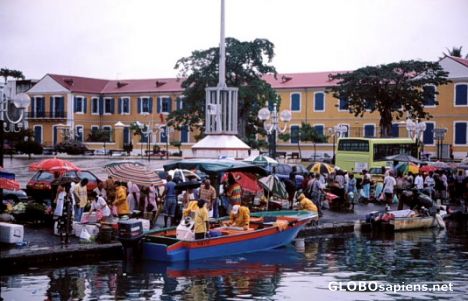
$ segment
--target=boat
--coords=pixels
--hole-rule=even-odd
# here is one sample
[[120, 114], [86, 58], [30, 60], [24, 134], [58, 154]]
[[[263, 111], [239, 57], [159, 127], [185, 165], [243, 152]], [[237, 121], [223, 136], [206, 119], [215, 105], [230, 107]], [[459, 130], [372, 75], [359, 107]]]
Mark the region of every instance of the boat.
[[250, 228], [248, 230], [232, 227], [222, 227], [222, 221], [228, 219], [226, 218], [214, 221], [210, 226], [210, 232], [216, 233], [220, 236], [207, 238], [199, 240], [177, 239], [177, 231], [175, 227], [156, 230], [146, 232], [143, 238], [143, 259], [166, 262], [191, 261], [215, 257], [226, 256], [267, 250], [280, 247], [289, 244], [294, 240], [301, 229], [312, 220], [317, 218], [317, 214], [305, 211], [268, 211], [264, 212], [256, 212], [251, 214]]
[[[446, 228], [443, 219], [447, 214], [446, 210], [442, 210], [432, 215], [416, 216], [412, 210], [407, 209], [403, 210], [388, 211], [380, 213], [380, 218], [375, 219], [379, 214], [378, 212], [374, 212], [364, 221], [359, 221], [355, 223], [354, 229], [364, 232], [379, 231], [401, 231], [434, 228], [436, 227], [441, 228]], [[387, 218], [384, 216], [387, 215]]]

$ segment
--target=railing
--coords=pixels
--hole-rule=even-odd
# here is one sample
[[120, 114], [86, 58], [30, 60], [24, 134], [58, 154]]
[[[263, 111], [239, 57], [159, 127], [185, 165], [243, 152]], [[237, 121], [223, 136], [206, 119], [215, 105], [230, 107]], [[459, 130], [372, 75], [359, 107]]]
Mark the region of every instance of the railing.
[[33, 119], [65, 119], [67, 115], [67, 112], [58, 111], [54, 112], [46, 112], [40, 111], [37, 111], [33, 112], [25, 112], [25, 118], [30, 120]]

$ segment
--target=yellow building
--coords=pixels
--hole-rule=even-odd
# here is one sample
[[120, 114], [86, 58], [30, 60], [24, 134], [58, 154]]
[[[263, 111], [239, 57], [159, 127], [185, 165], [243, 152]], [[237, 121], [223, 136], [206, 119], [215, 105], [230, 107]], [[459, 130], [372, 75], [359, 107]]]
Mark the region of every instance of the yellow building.
[[[190, 148], [196, 142], [187, 128], [180, 131], [170, 131], [168, 140], [164, 126], [168, 113], [183, 107], [181, 80], [175, 78], [138, 80], [105, 80], [71, 76], [47, 74], [27, 93], [33, 98], [27, 117], [28, 125], [34, 132], [35, 139], [46, 146], [52, 146], [70, 137], [82, 141], [91, 149], [122, 150], [124, 145], [132, 142], [135, 154], [141, 152], [149, 145], [158, 145], [163, 149], [169, 146], [171, 153], [177, 150], [167, 144], [171, 141], [176, 140], [181, 141], [184, 156], [191, 156]], [[332, 84], [327, 77], [330, 72], [278, 74], [276, 79], [271, 76], [264, 77], [282, 98], [279, 110], [289, 109], [292, 113], [292, 119], [288, 126], [288, 132], [297, 131], [303, 121], [308, 123], [324, 134], [329, 136], [328, 142], [316, 145], [317, 152], [331, 154], [334, 140], [328, 129], [338, 124], [346, 126], [348, 136], [374, 137], [379, 133], [379, 113], [366, 113], [363, 118], [353, 116], [346, 108], [346, 101], [336, 99], [324, 89]], [[468, 151], [468, 101], [467, 97], [468, 77], [468, 60], [445, 56], [440, 62], [443, 68], [449, 72], [449, 78], [452, 82], [439, 88], [437, 97], [438, 105], [433, 105], [431, 99], [427, 100], [426, 109], [434, 117], [426, 122], [427, 128], [423, 135], [424, 151], [432, 154], [436, 154], [436, 141], [433, 134], [434, 129], [441, 128], [448, 130], [443, 141], [448, 150], [451, 144], [455, 158], [465, 157]], [[146, 136], [132, 135], [128, 125], [136, 121], [149, 126], [153, 130]], [[290, 153], [299, 151], [296, 141], [278, 141], [277, 150]], [[407, 137], [404, 121], [395, 121], [392, 132], [395, 137]], [[312, 144], [301, 142], [301, 152], [303, 157], [313, 156], [314, 149]]]

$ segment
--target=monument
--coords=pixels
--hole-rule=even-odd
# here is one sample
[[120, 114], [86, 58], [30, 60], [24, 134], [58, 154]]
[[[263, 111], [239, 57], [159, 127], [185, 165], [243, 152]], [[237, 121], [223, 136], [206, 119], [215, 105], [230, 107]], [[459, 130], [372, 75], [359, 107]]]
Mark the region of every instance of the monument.
[[250, 147], [237, 137], [238, 131], [238, 88], [227, 86], [225, 80], [225, 37], [224, 26], [225, 22], [224, 7], [224, 0], [221, 0], [221, 22], [219, 68], [219, 79], [217, 87], [210, 87], [206, 88], [205, 120], [205, 132], [206, 136], [201, 140], [192, 146], [192, 152], [195, 157], [206, 158], [218, 158], [222, 157], [235, 158], [248, 158]]

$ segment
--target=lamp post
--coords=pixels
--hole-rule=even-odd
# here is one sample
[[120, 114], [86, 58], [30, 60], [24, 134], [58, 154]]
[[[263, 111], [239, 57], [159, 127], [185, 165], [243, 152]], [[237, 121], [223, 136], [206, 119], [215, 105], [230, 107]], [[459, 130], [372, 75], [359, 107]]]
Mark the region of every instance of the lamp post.
[[336, 137], [340, 138], [342, 135], [348, 131], [348, 129], [345, 125], [339, 124], [329, 128], [328, 129], [329, 134], [333, 135], [333, 151], [332, 164], [335, 164], [336, 144]]
[[[16, 120], [10, 117], [9, 107], [11, 100], [9, 99], [0, 99], [0, 123], [1, 121], [0, 130], [0, 166], [3, 166], [4, 142], [4, 133], [5, 129], [10, 132], [18, 132], [22, 129], [23, 125], [22, 123], [24, 118], [24, 111], [30, 104], [31, 100], [29, 96], [25, 93], [21, 93], [16, 95], [12, 101], [14, 106], [19, 109], [20, 113]], [[9, 127], [5, 128], [5, 121], [9, 122]]]
[[443, 144], [443, 140], [444, 140], [447, 129], [441, 128], [438, 128], [434, 129], [434, 137], [437, 141], [437, 159], [439, 160], [443, 158], [443, 152], [442, 148]]
[[[23, 126], [22, 122], [24, 118], [24, 111], [30, 104], [30, 96], [24, 93], [20, 93], [14, 97], [13, 101], [13, 105], [21, 111], [17, 119], [12, 119], [9, 114], [9, 105], [11, 100], [0, 97], [0, 166], [3, 167], [4, 145], [4, 129], [5, 121], [8, 121], [9, 125], [8, 131], [17, 132], [21, 130]], [[0, 202], [3, 202], [3, 189], [0, 188]]]
[[[258, 117], [263, 123], [264, 128], [270, 137], [269, 150], [269, 156], [276, 160], [276, 140], [277, 132], [284, 133], [287, 128], [287, 123], [291, 121], [292, 117], [291, 111], [287, 110], [284, 110], [279, 113], [277, 110], [276, 102], [273, 107], [273, 111], [271, 111], [266, 107], [260, 109], [258, 113]], [[279, 121], [281, 121], [285, 123], [283, 128], [280, 128]], [[271, 120], [268, 124], [265, 122]]]
[[424, 144], [422, 138], [423, 133], [426, 129], [426, 123], [424, 122], [420, 122], [417, 120], [414, 121], [409, 118], [406, 121], [406, 127], [408, 134], [408, 135], [411, 139], [415, 140], [417, 148], [418, 157], [421, 158], [421, 154], [420, 155], [419, 146], [421, 142], [421, 152], [422, 154], [424, 150]]

